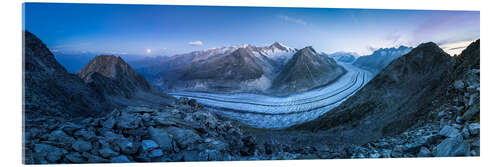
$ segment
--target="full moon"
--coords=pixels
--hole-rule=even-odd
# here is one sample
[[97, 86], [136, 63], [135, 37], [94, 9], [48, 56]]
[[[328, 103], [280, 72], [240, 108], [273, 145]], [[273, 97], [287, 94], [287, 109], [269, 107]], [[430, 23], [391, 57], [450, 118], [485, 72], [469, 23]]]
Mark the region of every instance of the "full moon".
[[151, 49], [146, 49], [146, 53], [149, 53], [147, 54], [151, 53]]

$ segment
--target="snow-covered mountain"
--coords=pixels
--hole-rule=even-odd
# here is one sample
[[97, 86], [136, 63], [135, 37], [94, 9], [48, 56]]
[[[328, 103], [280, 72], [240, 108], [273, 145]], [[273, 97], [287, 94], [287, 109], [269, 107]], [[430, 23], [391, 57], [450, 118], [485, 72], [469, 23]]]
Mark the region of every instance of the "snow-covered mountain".
[[337, 61], [349, 63], [354, 62], [359, 56], [360, 55], [354, 52], [344, 52], [340, 51], [342, 52], [336, 52], [329, 55], [328, 56], [335, 59]]
[[381, 71], [394, 60], [400, 57], [405, 54], [409, 53], [413, 48], [404, 46], [401, 46], [397, 48], [393, 47], [394, 48], [382, 48], [374, 51], [373, 54], [366, 56], [362, 56], [356, 59], [356, 60], [353, 64], [359, 67], [367, 69], [375, 73], [375, 74]]
[[139, 73], [149, 79], [160, 73], [177, 69], [192, 62], [202, 61], [215, 56], [227, 55], [235, 51], [240, 48], [250, 48], [254, 55], [263, 56], [267, 57], [269, 59], [273, 60], [275, 65], [283, 65], [290, 59], [297, 49], [286, 46], [281, 43], [276, 42], [268, 46], [260, 47], [256, 47], [248, 44], [218, 47], [199, 51], [195, 51], [183, 54], [180, 54], [172, 56], [161, 56], [150, 58], [146, 58], [142, 60], [131, 62], [132, 65], [136, 68]]
[[[240, 90], [243, 88], [248, 91], [261, 91], [267, 89], [271, 84], [271, 80], [275, 77], [282, 67], [293, 55], [298, 50], [276, 42], [268, 46], [258, 47], [248, 44], [226, 47], [214, 48], [201, 51], [197, 51], [170, 57], [165, 57], [151, 58], [140, 63], [135, 63], [138, 72], [147, 78], [155, 86], [163, 90], [201, 90], [214, 88], [214, 90], [228, 90], [226, 91]], [[229, 88], [219, 89], [223, 87], [231, 87]]]

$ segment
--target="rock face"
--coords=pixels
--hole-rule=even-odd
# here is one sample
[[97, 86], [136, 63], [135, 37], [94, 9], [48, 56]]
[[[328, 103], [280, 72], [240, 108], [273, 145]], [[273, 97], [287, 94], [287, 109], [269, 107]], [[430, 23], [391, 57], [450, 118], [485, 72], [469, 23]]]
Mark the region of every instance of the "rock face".
[[105, 102], [104, 97], [95, 90], [86, 84], [77, 76], [69, 73], [55, 60], [54, 56], [40, 39], [28, 31], [24, 31], [24, 69], [23, 73], [24, 77], [24, 103], [25, 111], [28, 117], [35, 117], [40, 114], [57, 115], [76, 116], [93, 115], [98, 114], [102, 111], [107, 109], [112, 105]]
[[125, 62], [122, 58], [110, 55], [101, 55], [95, 57], [80, 70], [76, 74], [80, 77], [87, 83], [107, 95], [114, 96], [118, 96], [131, 97], [138, 91], [151, 91], [151, 87], [147, 81], [129, 65]]
[[296, 93], [311, 89], [320, 86], [325, 85], [334, 81], [338, 78], [345, 74], [346, 70], [341, 66], [336, 63], [334, 59], [319, 54], [311, 47], [307, 47], [300, 50], [296, 53], [292, 57], [283, 68], [279, 74], [274, 81], [271, 89], [279, 94], [280, 92], [289, 93]]
[[403, 46], [401, 46], [397, 48], [382, 48], [374, 51], [372, 55], [364, 56], [359, 57], [353, 64], [359, 67], [367, 69], [375, 73], [375, 74], [381, 71], [394, 60], [407, 53], [411, 51], [414, 48]]
[[359, 91], [345, 102], [335, 109], [327, 113], [318, 119], [298, 126], [296, 128], [323, 130], [331, 128], [340, 125], [345, 126], [349, 124], [352, 128], [357, 129], [352, 135], [357, 136], [355, 140], [366, 141], [372, 140], [387, 135], [400, 133], [412, 125], [419, 120], [420, 116], [426, 115], [426, 111], [421, 111], [450, 83], [446, 79], [453, 69], [454, 59], [433, 43], [425, 43], [420, 45], [409, 53], [395, 60]]

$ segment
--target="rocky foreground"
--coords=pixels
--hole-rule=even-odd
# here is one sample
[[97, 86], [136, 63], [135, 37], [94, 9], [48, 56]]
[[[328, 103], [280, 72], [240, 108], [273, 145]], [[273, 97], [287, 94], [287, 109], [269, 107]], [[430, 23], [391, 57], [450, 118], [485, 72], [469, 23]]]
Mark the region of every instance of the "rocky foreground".
[[473, 69], [466, 72], [464, 77], [454, 82], [447, 90], [447, 96], [454, 96], [448, 103], [442, 104], [434, 104], [435, 109], [428, 114], [426, 118], [408, 130], [398, 135], [387, 137], [359, 146], [351, 146], [353, 157], [360, 158], [419, 157], [443, 157], [466, 156], [480, 156], [480, 151], [479, 94], [480, 88], [479, 79], [480, 69]]
[[87, 118], [81, 121], [69, 122], [55, 118], [40, 118], [25, 121], [25, 163], [30, 164], [63, 163], [93, 163], [116, 162], [153, 162], [186, 161], [227, 160], [240, 160], [256, 155], [254, 140], [250, 137], [243, 137], [240, 128], [232, 122], [218, 118], [213, 113], [203, 110], [193, 101], [185, 100], [174, 107], [169, 107], [158, 109], [146, 107], [130, 107], [120, 110], [115, 110], [106, 116], [98, 118]]

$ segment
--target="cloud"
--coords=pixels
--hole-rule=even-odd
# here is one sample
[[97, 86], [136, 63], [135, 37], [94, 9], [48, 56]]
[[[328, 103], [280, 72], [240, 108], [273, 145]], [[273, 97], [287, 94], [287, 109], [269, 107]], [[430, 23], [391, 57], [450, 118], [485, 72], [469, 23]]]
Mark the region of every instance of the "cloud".
[[278, 17], [283, 20], [289, 22], [302, 25], [306, 25], [309, 24], [305, 21], [300, 19], [294, 18], [284, 15], [279, 15]]
[[191, 46], [202, 46], [203, 44], [203, 42], [198, 40], [199, 41], [195, 41], [189, 42], [187, 43]]

